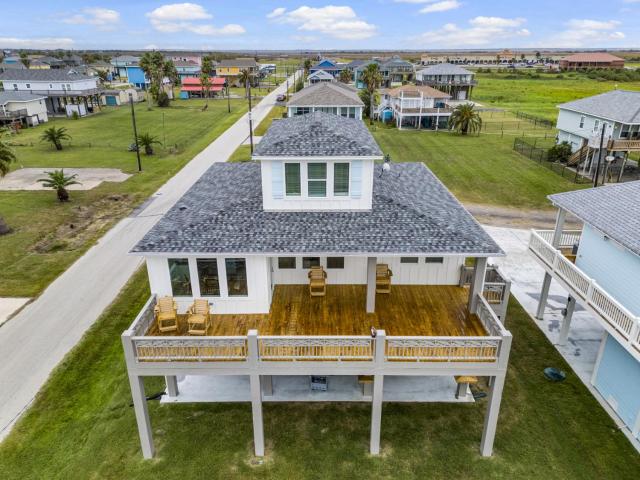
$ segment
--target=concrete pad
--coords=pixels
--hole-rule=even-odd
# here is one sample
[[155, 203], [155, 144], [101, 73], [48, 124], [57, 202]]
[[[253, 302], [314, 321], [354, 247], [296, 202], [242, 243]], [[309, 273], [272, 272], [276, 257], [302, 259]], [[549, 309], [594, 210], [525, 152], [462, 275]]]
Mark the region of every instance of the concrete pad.
[[[328, 391], [315, 391], [310, 389], [310, 376], [272, 376], [273, 395], [263, 395], [263, 401], [276, 402], [330, 402], [334, 401], [353, 402], [370, 402], [372, 397], [363, 395], [362, 387], [357, 381], [357, 376], [328, 376]], [[251, 402], [249, 376], [222, 376], [188, 375], [178, 379], [179, 394], [176, 398], [165, 395], [161, 398], [161, 403], [224, 402]], [[455, 394], [457, 385], [453, 377], [385, 376], [383, 396], [383, 401], [392, 402], [437, 402], [468, 403], [474, 401], [472, 396], [456, 399]]]
[[31, 298], [15, 297], [2, 297], [0, 300], [0, 325], [2, 325], [12, 314], [18, 310], [28, 302]]
[[[67, 190], [89, 190], [95, 188], [103, 182], [122, 182], [128, 179], [132, 175], [123, 173], [120, 169], [104, 168], [64, 168], [65, 175], [69, 175], [78, 174], [77, 180], [82, 184], [69, 186]], [[46, 172], [55, 170], [58, 168], [25, 168], [13, 171], [0, 180], [0, 190], [8, 191], [15, 190], [49, 190], [36, 180], [43, 178], [47, 178]]]

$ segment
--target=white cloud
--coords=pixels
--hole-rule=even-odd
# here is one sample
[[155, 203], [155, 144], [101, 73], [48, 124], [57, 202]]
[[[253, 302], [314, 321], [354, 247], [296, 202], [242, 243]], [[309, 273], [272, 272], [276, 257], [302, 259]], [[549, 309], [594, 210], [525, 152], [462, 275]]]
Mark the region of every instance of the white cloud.
[[291, 38], [296, 41], [302, 43], [310, 43], [314, 42], [318, 40], [318, 37], [310, 35], [293, 35]]
[[19, 49], [19, 48], [38, 49], [69, 48], [74, 45], [74, 40], [66, 37], [53, 37], [31, 38], [0, 37], [0, 48]]
[[442, 0], [444, 1], [439, 1], [431, 4], [421, 9], [419, 13], [429, 13], [442, 12], [451, 10], [459, 8], [462, 4], [456, 0]]
[[315, 32], [335, 38], [346, 40], [358, 40], [372, 37], [376, 32], [376, 26], [360, 19], [352, 8], [348, 6], [339, 6], [329, 5], [324, 7], [313, 7], [303, 6], [291, 11], [284, 9], [276, 9], [270, 14], [272, 19], [277, 22], [296, 26], [297, 30], [311, 32]]
[[286, 12], [286, 8], [282, 7], [277, 7], [279, 8], [276, 8], [271, 12], [267, 15], [267, 18], [274, 18], [278, 17], [282, 15]]
[[229, 24], [219, 27], [206, 23], [201, 21], [213, 19], [213, 15], [206, 11], [204, 7], [198, 4], [190, 3], [181, 3], [179, 4], [169, 4], [161, 6], [146, 14], [153, 28], [164, 33], [190, 32], [200, 35], [236, 35], [245, 33], [246, 30], [241, 25], [235, 24]]
[[544, 45], [554, 46], [559, 48], [591, 46], [596, 46], [600, 44], [614, 42], [625, 38], [625, 34], [618, 30], [620, 22], [612, 20], [608, 21], [585, 19], [572, 19], [565, 23], [566, 28], [557, 34], [552, 36], [544, 42]]
[[527, 22], [525, 18], [511, 18], [478, 16], [468, 21], [470, 27], [462, 28], [453, 23], [444, 24], [440, 29], [426, 32], [413, 39], [423, 45], [428, 46], [452, 47], [469, 46], [481, 46], [491, 44], [501, 40], [519, 37], [526, 37], [530, 35], [530, 30], [521, 27]]
[[101, 30], [109, 30], [114, 28], [120, 21], [120, 14], [118, 11], [110, 9], [98, 7], [92, 7], [90, 8], [83, 8], [80, 13], [72, 15], [62, 19], [64, 23], [76, 25], [90, 25], [98, 27]]

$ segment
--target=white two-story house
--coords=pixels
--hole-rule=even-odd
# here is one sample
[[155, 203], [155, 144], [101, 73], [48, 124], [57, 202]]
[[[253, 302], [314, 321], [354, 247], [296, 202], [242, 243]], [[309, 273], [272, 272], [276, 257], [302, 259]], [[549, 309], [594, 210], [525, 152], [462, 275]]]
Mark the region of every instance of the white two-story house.
[[399, 87], [382, 90], [380, 103], [377, 108], [376, 114], [381, 121], [395, 121], [397, 128], [409, 127], [419, 129], [446, 129], [453, 110], [447, 102], [452, 96], [427, 85], [405, 85]]
[[[586, 161], [590, 164], [596, 163], [599, 155], [603, 156], [600, 160], [604, 165], [604, 156], [611, 156], [616, 157], [616, 162], [625, 164], [629, 152], [640, 151], [640, 91], [613, 90], [605, 93], [565, 103], [558, 106], [559, 111], [557, 122], [558, 135], [557, 139], [558, 143], [566, 142], [570, 144], [575, 158], [572, 163], [580, 163]], [[602, 142], [603, 150], [599, 149]]]
[[456, 65], [448, 63], [440, 63], [421, 69], [416, 72], [416, 83], [420, 85], [426, 85], [431, 86], [450, 95], [455, 100], [466, 100], [470, 98], [474, 87], [477, 83], [474, 79], [474, 72], [468, 70]]
[[[252, 402], [255, 455], [264, 456], [263, 401], [364, 401], [372, 404], [370, 453], [380, 453], [381, 406], [384, 401], [434, 401], [434, 391], [443, 392], [438, 401], [472, 402], [468, 384], [479, 377], [489, 377], [487, 407], [480, 454], [491, 456], [512, 336], [502, 325], [509, 288], [495, 269], [487, 268], [488, 257], [504, 255], [500, 248], [423, 163], [380, 163], [384, 155], [362, 120], [317, 111], [274, 122], [254, 150], [253, 162], [215, 163], [131, 251], [146, 259], [152, 296], [122, 338], [143, 453], [148, 458], [155, 453], [142, 378], [152, 375], [165, 375], [167, 390], [162, 402], [231, 401]], [[197, 317], [203, 326], [197, 333], [192, 327], [195, 304], [211, 311]]]
[[100, 100], [100, 91], [98, 87], [98, 78], [80, 74], [72, 69], [10, 69], [0, 74], [0, 80], [5, 91], [29, 92], [33, 94], [46, 96], [47, 110], [49, 114], [77, 112], [82, 116], [90, 112], [95, 107], [99, 106]]
[[[545, 275], [537, 315], [540, 319], [544, 316], [551, 280], [558, 282], [569, 294], [560, 333], [559, 343], [563, 345], [570, 339], [572, 317], [577, 304], [588, 311], [600, 322], [603, 335], [592, 372], [591, 382], [600, 396], [617, 415], [628, 434], [640, 440], [640, 296], [637, 288], [640, 277], [640, 214], [637, 207], [640, 202], [640, 181], [637, 181], [551, 195], [549, 200], [559, 209], [555, 231], [533, 231], [528, 249], [545, 270]], [[582, 222], [582, 230], [564, 230], [565, 217], [568, 213]]]

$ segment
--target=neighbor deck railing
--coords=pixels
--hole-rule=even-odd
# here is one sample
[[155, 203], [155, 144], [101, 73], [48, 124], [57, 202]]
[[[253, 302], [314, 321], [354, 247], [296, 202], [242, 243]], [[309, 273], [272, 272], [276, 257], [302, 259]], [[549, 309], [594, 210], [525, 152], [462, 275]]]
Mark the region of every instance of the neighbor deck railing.
[[[496, 265], [489, 265], [486, 270], [485, 281], [483, 291], [483, 295], [490, 305], [501, 321], [505, 321], [510, 294], [511, 282]], [[473, 278], [474, 267], [462, 265], [461, 269], [459, 286], [463, 287], [467, 287], [471, 285]]]
[[[537, 259], [554, 278], [560, 281], [576, 300], [593, 311], [604, 326], [612, 329], [627, 342], [627, 346], [640, 350], [640, 318], [634, 315], [603, 288], [597, 282], [564, 256], [562, 252], [552, 245], [553, 231], [532, 231], [529, 244], [529, 249]], [[577, 243], [580, 238], [580, 232], [574, 231], [567, 231], [562, 233], [558, 248], [566, 248]]]

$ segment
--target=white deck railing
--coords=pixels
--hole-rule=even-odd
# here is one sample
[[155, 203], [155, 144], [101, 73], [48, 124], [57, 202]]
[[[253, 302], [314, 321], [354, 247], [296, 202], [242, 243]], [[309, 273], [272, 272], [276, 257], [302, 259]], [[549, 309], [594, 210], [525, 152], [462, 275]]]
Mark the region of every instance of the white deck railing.
[[[146, 336], [153, 324], [153, 313], [154, 297], [150, 298], [123, 337], [133, 361], [138, 362], [270, 362], [287, 361], [292, 362], [325, 361], [357, 363], [366, 362], [471, 362], [497, 362], [503, 337], [510, 335], [506, 330], [484, 296], [478, 295], [477, 316], [489, 336], [450, 336], [406, 337], [381, 335], [377, 337], [365, 336], [261, 336], [256, 333], [245, 336]], [[376, 359], [376, 351], [385, 353]]]
[[[483, 295], [490, 305], [493, 310], [501, 321], [505, 321], [510, 294], [511, 282], [496, 265], [488, 265], [486, 271]], [[459, 286], [463, 287], [470, 286], [473, 280], [474, 267], [462, 265], [461, 269]]]
[[[565, 257], [560, 250], [553, 247], [551, 243], [553, 236], [553, 231], [532, 231], [529, 244], [529, 249], [553, 277], [561, 281], [575, 298], [581, 303], [592, 309], [597, 315], [601, 322], [615, 330], [622, 338], [628, 342], [630, 347], [640, 350], [640, 318], [635, 316], [595, 281]], [[559, 247], [562, 248], [573, 245], [578, 242], [580, 237], [579, 232], [573, 231], [563, 232]]]

